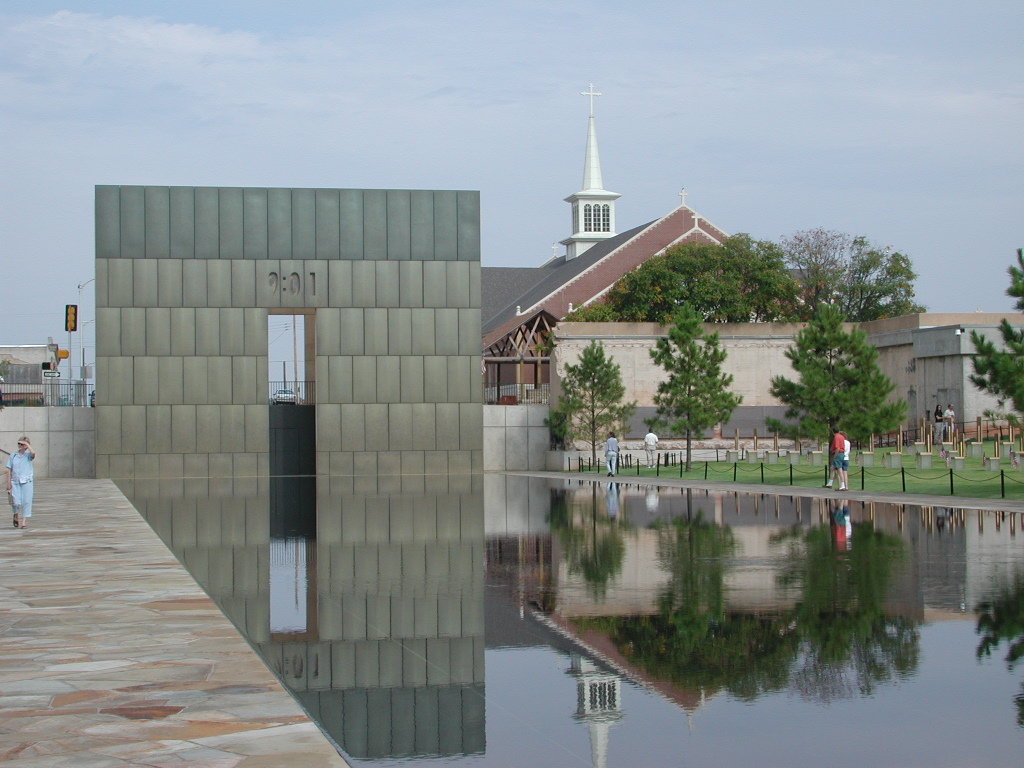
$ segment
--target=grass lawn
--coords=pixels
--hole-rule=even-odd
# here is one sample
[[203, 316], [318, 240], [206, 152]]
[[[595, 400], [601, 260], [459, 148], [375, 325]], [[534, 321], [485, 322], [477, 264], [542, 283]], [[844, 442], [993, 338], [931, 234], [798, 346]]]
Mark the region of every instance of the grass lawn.
[[[982, 459], [967, 459], [966, 469], [950, 471], [939, 456], [933, 456], [933, 469], [917, 469], [915, 456], [903, 456], [903, 469], [883, 467], [883, 455], [893, 449], [879, 449], [875, 453], [876, 467], [850, 466], [850, 489], [889, 493], [907, 493], [982, 498], [1002, 498], [1024, 500], [1024, 470], [1009, 468], [1009, 461], [1003, 459], [1003, 472], [984, 470]], [[694, 461], [689, 471], [683, 471], [679, 463], [652, 469], [637, 465], [621, 467], [619, 474], [624, 479], [631, 477], [659, 477], [780, 486], [820, 487], [825, 483], [826, 471], [824, 466], [778, 464], [714, 461]], [[583, 474], [606, 475], [603, 461], [590, 470], [584, 465]], [[673, 452], [672, 461], [680, 455]]]

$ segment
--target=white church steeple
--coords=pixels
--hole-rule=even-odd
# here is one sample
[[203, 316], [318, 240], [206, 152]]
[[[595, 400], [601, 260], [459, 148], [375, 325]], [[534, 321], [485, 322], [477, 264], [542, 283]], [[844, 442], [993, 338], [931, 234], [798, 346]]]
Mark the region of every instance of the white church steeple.
[[572, 209], [572, 236], [560, 242], [566, 246], [566, 260], [571, 259], [582, 254], [596, 243], [615, 235], [615, 202], [621, 195], [604, 189], [597, 139], [594, 111], [594, 97], [602, 95], [590, 84], [588, 90], [580, 93], [590, 98], [590, 109], [582, 190], [566, 198]]

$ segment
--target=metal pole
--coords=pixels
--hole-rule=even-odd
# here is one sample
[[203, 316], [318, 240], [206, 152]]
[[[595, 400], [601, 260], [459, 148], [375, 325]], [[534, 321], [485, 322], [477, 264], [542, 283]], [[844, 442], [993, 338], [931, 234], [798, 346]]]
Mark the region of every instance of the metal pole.
[[297, 324], [298, 316], [293, 314], [292, 319], [293, 353], [293, 375], [294, 389], [296, 393], [296, 397], [298, 397], [297, 361]]

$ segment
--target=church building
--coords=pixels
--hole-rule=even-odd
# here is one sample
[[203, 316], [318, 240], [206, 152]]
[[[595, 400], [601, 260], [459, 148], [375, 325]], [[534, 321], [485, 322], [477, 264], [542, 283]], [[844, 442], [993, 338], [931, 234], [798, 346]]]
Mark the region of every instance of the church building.
[[600, 95], [592, 85], [583, 93], [590, 101], [582, 188], [565, 198], [571, 209], [571, 234], [561, 241], [564, 253], [537, 267], [482, 267], [481, 305], [482, 343], [487, 402], [546, 402], [551, 329], [572, 310], [600, 299], [623, 275], [673, 246], [689, 242], [719, 243], [729, 235], [682, 202], [677, 208], [660, 218], [617, 233], [616, 203], [620, 195], [604, 188], [593, 105], [594, 97]]

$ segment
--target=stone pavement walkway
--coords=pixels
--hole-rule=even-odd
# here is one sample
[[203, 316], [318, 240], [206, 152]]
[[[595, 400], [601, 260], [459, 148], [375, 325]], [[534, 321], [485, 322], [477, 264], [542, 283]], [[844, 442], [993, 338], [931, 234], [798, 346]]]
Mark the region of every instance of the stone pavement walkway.
[[347, 766], [338, 753], [110, 480], [38, 480], [35, 511], [26, 530], [0, 525], [0, 763], [15, 768], [137, 766], [225, 768], [305, 768]]

